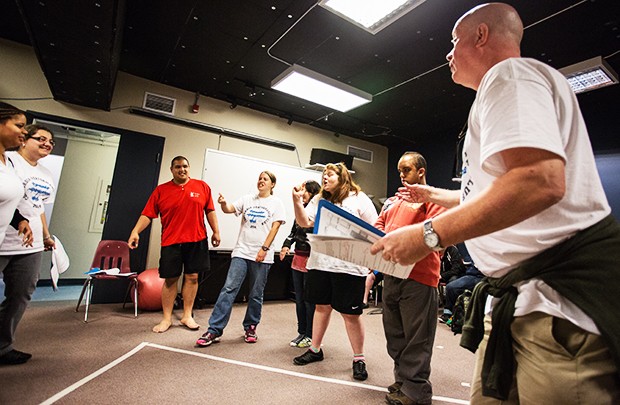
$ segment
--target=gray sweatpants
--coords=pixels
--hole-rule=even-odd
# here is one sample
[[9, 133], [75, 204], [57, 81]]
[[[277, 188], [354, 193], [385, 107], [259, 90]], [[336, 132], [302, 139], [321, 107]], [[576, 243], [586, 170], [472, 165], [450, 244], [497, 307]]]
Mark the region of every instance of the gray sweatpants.
[[434, 342], [437, 323], [438, 299], [436, 288], [430, 287], [409, 279], [401, 279], [387, 275], [384, 279], [383, 300], [383, 321], [388, 353], [394, 361], [394, 381], [403, 383], [401, 391], [410, 398], [422, 403], [430, 403], [432, 396], [432, 386], [429, 379], [431, 370], [431, 358]]
[[15, 330], [22, 317], [35, 290], [38, 279], [42, 256], [42, 252], [41, 252], [20, 255], [0, 256], [0, 270], [3, 274], [3, 278], [5, 285], [5, 297], [3, 301], [0, 305], [0, 356], [5, 354], [13, 349], [12, 345], [14, 341]]

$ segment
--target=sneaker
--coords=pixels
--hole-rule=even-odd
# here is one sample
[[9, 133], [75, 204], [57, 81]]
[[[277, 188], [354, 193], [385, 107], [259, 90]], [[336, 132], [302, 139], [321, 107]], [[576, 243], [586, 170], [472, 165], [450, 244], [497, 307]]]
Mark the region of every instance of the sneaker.
[[311, 346], [312, 342], [311, 338], [306, 336], [297, 344], [297, 347], [302, 348], [307, 348]]
[[391, 405], [428, 405], [432, 404], [432, 398], [424, 401], [417, 401], [410, 398], [401, 391], [399, 391], [388, 393], [385, 398], [387, 403]]
[[315, 353], [310, 349], [300, 356], [296, 357], [292, 360], [295, 365], [306, 365], [314, 362], [321, 361], [325, 358], [324, 357], [322, 349], [320, 349], [318, 353]]
[[446, 313], [443, 313], [438, 319], [440, 323], [446, 324], [450, 319], [451, 317], [451, 315]]
[[245, 335], [244, 339], [246, 343], [256, 343], [258, 337], [256, 333], [256, 325], [252, 325], [245, 330]]
[[290, 346], [293, 347], [298, 347], [299, 343], [305, 338], [305, 335], [303, 334], [299, 334], [297, 337], [292, 340], [291, 339]]
[[358, 360], [360, 361], [354, 361], [352, 366], [353, 372], [353, 378], [357, 380], [361, 380], [362, 381], [367, 379], [368, 375], [365, 362], [362, 360]]
[[218, 343], [220, 340], [220, 336], [210, 332], [205, 332], [196, 342], [196, 346], [203, 347], [209, 346], [213, 343]]
[[389, 393], [393, 393], [399, 391], [401, 388], [403, 384], [402, 382], [394, 382], [394, 383], [387, 387]]
[[9, 365], [13, 365], [22, 364], [28, 361], [32, 356], [31, 354], [23, 352], [14, 349], [0, 356], [0, 364]]

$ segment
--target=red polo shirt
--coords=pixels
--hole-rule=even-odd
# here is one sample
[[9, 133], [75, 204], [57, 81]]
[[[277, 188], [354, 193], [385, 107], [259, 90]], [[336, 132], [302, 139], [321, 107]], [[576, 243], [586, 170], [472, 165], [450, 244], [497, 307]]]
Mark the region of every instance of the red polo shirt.
[[180, 243], [196, 242], [207, 238], [204, 214], [214, 210], [214, 206], [210, 187], [204, 182], [200, 180], [190, 179], [188, 183], [179, 186], [172, 181], [159, 185], [152, 193], [141, 215], [154, 219], [161, 215], [162, 231], [162, 237], [161, 246], [167, 246]]
[[[382, 230], [387, 233], [404, 226], [419, 223], [436, 216], [447, 209], [432, 203], [410, 203], [395, 197], [391, 197], [384, 205], [378, 219], [375, 223], [375, 227]], [[429, 255], [415, 264], [408, 278], [432, 287], [437, 287], [440, 277], [440, 252], [431, 252]]]

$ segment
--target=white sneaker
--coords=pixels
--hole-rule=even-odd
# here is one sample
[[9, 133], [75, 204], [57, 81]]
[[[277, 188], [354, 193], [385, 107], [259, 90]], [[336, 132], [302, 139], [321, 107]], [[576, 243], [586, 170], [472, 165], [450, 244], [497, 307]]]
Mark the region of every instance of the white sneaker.
[[312, 342], [311, 338], [306, 336], [297, 344], [297, 347], [302, 348], [307, 348], [311, 346]]
[[300, 334], [290, 342], [290, 346], [293, 347], [298, 347], [299, 343], [305, 338], [305, 335], [304, 334]]

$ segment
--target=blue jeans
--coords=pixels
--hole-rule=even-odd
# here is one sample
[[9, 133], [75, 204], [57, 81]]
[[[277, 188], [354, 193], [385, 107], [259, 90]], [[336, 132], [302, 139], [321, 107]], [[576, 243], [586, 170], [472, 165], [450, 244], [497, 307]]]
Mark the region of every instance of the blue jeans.
[[446, 284], [445, 288], [446, 296], [446, 301], [444, 306], [444, 310], [449, 310], [451, 314], [457, 298], [461, 294], [466, 290], [472, 291], [477, 283], [482, 280], [481, 276], [465, 275]]
[[249, 273], [249, 290], [248, 303], [245, 316], [243, 323], [244, 330], [249, 328], [252, 325], [258, 325], [261, 317], [264, 290], [271, 265], [237, 257], [232, 257], [225, 284], [220, 293], [210, 318], [208, 331], [218, 336], [223, 334], [223, 331], [229, 321], [234, 301], [245, 278]]
[[296, 312], [298, 324], [298, 333], [308, 337], [312, 337], [312, 327], [315, 305], [308, 302], [305, 299], [304, 289], [307, 273], [291, 269], [295, 296], [296, 308]]

